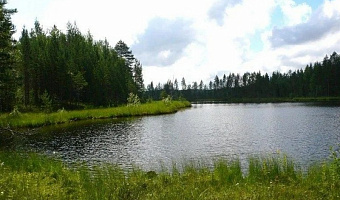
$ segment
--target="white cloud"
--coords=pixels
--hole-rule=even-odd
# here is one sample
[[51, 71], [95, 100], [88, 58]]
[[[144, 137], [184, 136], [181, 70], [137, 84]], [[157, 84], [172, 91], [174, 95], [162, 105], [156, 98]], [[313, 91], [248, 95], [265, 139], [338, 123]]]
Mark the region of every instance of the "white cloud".
[[153, 13], [146, 11], [146, 14], [141, 8], [142, 4], [141, 1], [130, 1], [132, 0], [119, 1], [119, 3], [116, 1], [98, 0], [94, 2], [87, 0], [53, 0], [45, 11], [42, 19], [38, 19], [41, 23], [50, 27], [55, 24], [57, 25], [59, 29], [64, 29], [68, 21], [72, 22], [76, 21], [78, 26], [82, 32], [87, 32], [89, 29], [97, 40], [107, 38], [112, 46], [121, 39], [129, 44], [133, 43], [136, 38], [136, 35], [143, 31]]
[[229, 7], [239, 4], [237, 3], [241, 3], [241, 1], [235, 0], [226, 1], [224, 0], [216, 0], [212, 5], [208, 11], [208, 15], [210, 19], [215, 20], [217, 24], [221, 26], [224, 24], [224, 20], [226, 13], [225, 11], [227, 7]]
[[[248, 36], [252, 34], [256, 31], [265, 29], [270, 23], [270, 12], [273, 8], [275, 2], [270, 0], [266, 1], [264, 6], [256, 6], [264, 1], [254, 1], [248, 0], [225, 9], [225, 14], [223, 20], [223, 24], [219, 23], [214, 23], [209, 16], [197, 19], [192, 26], [197, 32], [195, 40], [193, 41], [186, 47], [184, 56], [172, 65], [173, 72], [169, 74], [182, 74], [182, 76], [186, 77], [188, 82], [198, 81], [202, 80], [206, 82], [208, 81], [218, 73], [225, 73], [241, 71], [243, 59], [250, 47]], [[156, 77], [167, 76], [167, 73], [161, 73]], [[248, 12], [251, 7], [254, 12]], [[169, 77], [162, 79], [165, 80], [169, 78]]]
[[227, 28], [230, 34], [235, 37], [241, 37], [253, 33], [257, 30], [266, 28], [270, 23], [270, 15], [275, 5], [274, 0], [244, 0], [242, 3], [230, 8], [226, 9], [225, 27]]
[[[139, 35], [135, 44], [133, 44], [131, 48], [136, 54], [146, 65], [150, 65], [167, 66], [171, 65], [183, 56], [183, 52], [186, 47], [194, 40], [195, 36], [195, 32], [191, 27], [192, 23], [190, 20], [186, 20], [181, 18], [172, 19], [168, 19], [156, 17], [149, 21], [149, 23], [144, 33]], [[165, 52], [167, 56], [156, 56], [159, 55], [164, 55]]]
[[323, 7], [322, 5], [322, 10], [325, 16], [328, 16], [326, 17], [331, 18], [335, 16], [333, 15], [339, 15], [340, 9], [340, 1], [336, 0], [331, 1], [327, 0], [325, 0]]
[[283, 27], [278, 29], [274, 28], [271, 34], [267, 34], [267, 44], [275, 48], [268, 48], [268, 51], [276, 52], [273, 55], [281, 62], [277, 63], [283, 68], [288, 69], [288, 68], [293, 69], [302, 68], [311, 62], [321, 61], [326, 54], [330, 54], [334, 51], [339, 51], [340, 49], [338, 45], [340, 40], [340, 0], [335, 0], [333, 1], [325, 1], [324, 5], [311, 14], [308, 20], [295, 25]]
[[312, 8], [305, 3], [300, 4], [296, 4], [293, 0], [277, 0], [278, 4], [280, 7], [285, 18], [285, 25], [289, 25], [288, 26], [299, 24], [308, 20], [312, 12]]
[[[335, 0], [331, 1], [325, 1], [323, 5], [313, 13], [309, 13], [307, 6], [303, 4], [301, 5], [291, 4], [289, 0], [285, 3], [291, 6], [297, 12], [295, 16], [289, 18], [286, 25], [280, 28], [275, 28], [271, 30], [262, 31], [262, 38], [264, 45], [263, 51], [253, 55], [248, 59], [243, 62], [242, 66], [250, 72], [257, 70], [261, 70], [264, 74], [266, 72], [271, 73], [277, 70], [282, 72], [286, 72], [290, 69], [293, 70], [303, 68], [308, 64], [318, 61], [322, 61], [325, 55], [330, 54], [334, 51], [340, 52], [339, 41], [340, 43], [340, 17], [340, 0]], [[272, 38], [274, 37], [282, 41], [278, 43]], [[285, 12], [287, 16], [289, 12], [287, 8]], [[299, 5], [302, 7], [298, 9]]]

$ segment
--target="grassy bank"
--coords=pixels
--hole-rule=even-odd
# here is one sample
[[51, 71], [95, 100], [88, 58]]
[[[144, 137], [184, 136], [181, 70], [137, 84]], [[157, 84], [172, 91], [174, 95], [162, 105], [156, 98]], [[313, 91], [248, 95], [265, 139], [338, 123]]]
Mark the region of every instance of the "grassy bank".
[[334, 157], [330, 162], [310, 167], [306, 174], [296, 169], [293, 162], [283, 156], [265, 159], [255, 158], [249, 159], [248, 174], [242, 173], [239, 162], [216, 161], [213, 169], [193, 164], [188, 164], [182, 169], [173, 168], [169, 171], [157, 172], [151, 171], [147, 172], [137, 169], [126, 172], [117, 167], [107, 165], [90, 169], [83, 166], [77, 166], [71, 169], [67, 167], [62, 163], [36, 154], [24, 154], [0, 152], [0, 199], [340, 199], [340, 162], [339, 157]]
[[154, 101], [156, 102], [147, 103], [136, 106], [125, 106], [108, 108], [92, 109], [70, 111], [62, 110], [52, 113], [18, 113], [4, 114], [0, 115], [0, 128], [3, 127], [19, 128], [22, 127], [37, 127], [52, 124], [66, 123], [68, 122], [86, 119], [95, 119], [110, 118], [129, 117], [136, 116], [153, 115], [173, 113], [183, 108], [190, 106], [190, 103], [186, 101], [172, 101], [166, 103], [162, 101]]

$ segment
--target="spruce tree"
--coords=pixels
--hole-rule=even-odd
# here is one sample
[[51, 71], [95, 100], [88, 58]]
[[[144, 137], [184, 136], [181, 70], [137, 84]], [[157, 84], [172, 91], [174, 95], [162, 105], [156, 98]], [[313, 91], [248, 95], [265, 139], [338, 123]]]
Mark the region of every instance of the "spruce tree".
[[15, 32], [15, 27], [11, 21], [11, 15], [18, 11], [15, 9], [6, 9], [5, 6], [8, 2], [5, 0], [0, 0], [0, 111], [8, 111], [12, 109], [14, 103], [15, 91], [15, 71], [13, 67], [14, 65], [14, 60], [13, 56], [15, 49], [14, 50], [15, 40], [11, 37]]
[[182, 90], [186, 90], [187, 88], [186, 89], [187, 86], [186, 85], [185, 78], [183, 77], [181, 82]]
[[24, 104], [26, 108], [29, 105], [30, 101], [31, 80], [31, 65], [32, 57], [30, 44], [30, 40], [29, 35], [27, 29], [24, 28], [20, 39], [20, 49], [22, 56], [22, 71], [24, 82], [23, 80], [24, 90]]

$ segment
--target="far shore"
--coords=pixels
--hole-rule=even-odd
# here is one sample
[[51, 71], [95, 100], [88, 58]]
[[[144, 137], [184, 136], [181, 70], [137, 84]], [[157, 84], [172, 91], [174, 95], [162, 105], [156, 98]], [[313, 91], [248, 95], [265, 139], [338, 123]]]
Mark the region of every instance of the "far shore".
[[191, 103], [196, 104], [200, 104], [219, 103], [294, 103], [298, 102], [305, 103], [309, 102], [314, 103], [332, 103], [339, 104], [340, 106], [340, 97], [296, 97], [292, 98], [236, 98], [216, 99], [206, 99], [192, 100]]

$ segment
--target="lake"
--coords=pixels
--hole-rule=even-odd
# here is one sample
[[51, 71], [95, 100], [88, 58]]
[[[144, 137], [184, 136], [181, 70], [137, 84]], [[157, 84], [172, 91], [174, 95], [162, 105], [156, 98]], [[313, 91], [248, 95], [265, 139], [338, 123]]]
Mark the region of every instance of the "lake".
[[330, 146], [337, 148], [340, 141], [340, 107], [320, 105], [309, 103], [269, 103], [267, 104], [193, 104], [192, 108], [186, 109], [174, 114], [124, 119], [96, 120], [77, 122], [73, 124], [52, 126], [37, 129], [35, 134], [20, 141], [16, 148], [41, 152], [48, 154], [53, 154], [67, 162], [79, 161], [89, 163], [112, 163], [127, 168], [137, 166], [147, 170], [159, 170], [162, 166], [169, 168], [175, 163], [180, 164], [184, 162], [202, 162], [208, 165], [218, 159], [240, 159], [242, 164], [251, 156], [266, 156], [280, 153], [285, 153], [301, 166], [306, 167], [317, 161], [326, 160], [330, 154]]

